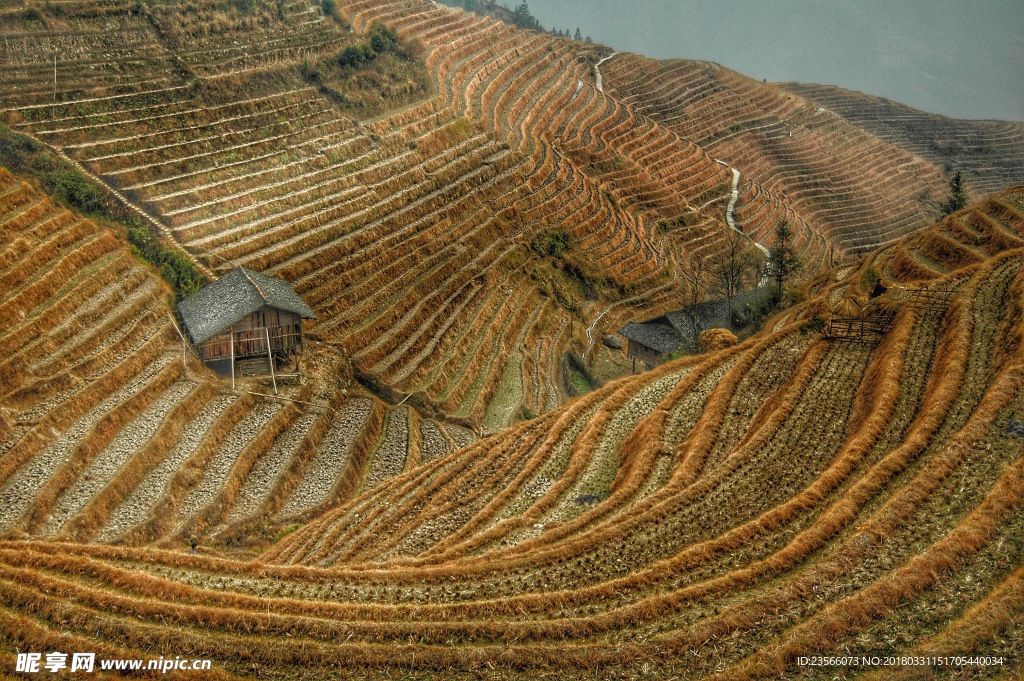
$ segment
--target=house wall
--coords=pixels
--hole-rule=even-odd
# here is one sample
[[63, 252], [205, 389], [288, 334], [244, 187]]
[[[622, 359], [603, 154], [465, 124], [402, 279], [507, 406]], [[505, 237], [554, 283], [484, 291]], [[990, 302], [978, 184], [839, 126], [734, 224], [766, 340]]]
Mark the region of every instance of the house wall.
[[276, 352], [295, 350], [298, 354], [302, 352], [302, 321], [300, 315], [268, 306], [264, 306], [259, 310], [237, 322], [217, 336], [199, 346], [203, 359], [230, 357], [230, 333], [235, 335], [235, 358], [266, 353], [265, 328], [270, 330], [272, 350]]
[[627, 358], [636, 359], [645, 363], [648, 368], [653, 368], [659, 365], [664, 359], [664, 354], [653, 349], [647, 347], [631, 339], [627, 339]]
[[259, 310], [232, 325], [231, 330], [235, 332], [248, 331], [257, 328], [269, 327], [273, 330], [277, 326], [297, 326], [301, 331], [301, 318], [297, 314], [268, 306], [264, 306]]

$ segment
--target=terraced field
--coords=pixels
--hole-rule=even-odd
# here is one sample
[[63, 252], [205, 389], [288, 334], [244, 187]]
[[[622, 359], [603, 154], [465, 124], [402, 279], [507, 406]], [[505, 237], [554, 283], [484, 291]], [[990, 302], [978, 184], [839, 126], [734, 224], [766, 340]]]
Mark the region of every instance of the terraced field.
[[795, 84], [787, 89], [758, 82], [714, 63], [674, 60], [660, 62], [623, 53], [601, 66], [606, 90], [713, 156], [742, 174], [736, 221], [759, 239], [766, 238], [780, 218], [793, 224], [803, 257], [815, 267], [829, 266], [843, 255], [869, 252], [880, 244], [928, 226], [937, 215], [937, 202], [945, 196], [946, 177], [934, 158], [895, 143], [891, 137], [832, 111], [827, 102], [818, 107], [810, 92]]
[[[563, 388], [553, 381], [565, 351], [588, 340], [564, 330], [571, 307], [583, 317], [582, 330], [617, 302], [621, 304], [592, 331], [600, 337], [627, 318], [679, 307], [675, 289], [692, 257], [715, 257], [731, 225], [768, 244], [780, 219], [793, 224], [807, 277], [933, 223], [947, 180], [936, 158], [898, 136], [813, 104], [794, 89], [759, 83], [711, 63], [684, 61], [659, 62], [529, 31], [423, 0], [338, 1], [336, 16], [325, 17], [317, 4], [194, 2], [184, 5], [109, 1], [31, 8], [23, 4], [0, 9], [0, 63], [11, 76], [0, 101], [6, 123], [69, 158], [181, 248], [212, 278], [238, 264], [290, 280], [320, 318], [314, 333], [349, 350], [359, 377], [396, 402], [412, 393], [418, 406], [492, 433], [524, 413], [546, 413], [563, 402]], [[381, 84], [373, 108], [354, 98], [337, 69], [316, 70], [384, 24], [402, 44], [400, 78]], [[530, 245], [554, 230], [570, 237], [570, 260], [546, 257]], [[1011, 138], [991, 183], [1017, 177]], [[381, 79], [356, 73], [351, 82]]]
[[[413, 392], [431, 408], [479, 426], [496, 397], [499, 423], [508, 423], [537, 375], [550, 375], [561, 353], [554, 348], [523, 368], [522, 340], [559, 324], [566, 311], [545, 302], [527, 263], [538, 258], [528, 245], [533, 237], [556, 228], [572, 235], [576, 263], [611, 280], [618, 288], [660, 296], [674, 266], [652, 241], [651, 209], [675, 217], [687, 200], [680, 189], [659, 188], [643, 169], [616, 170], [609, 183], [575, 165], [568, 155], [585, 155], [592, 165], [615, 154], [639, 152], [633, 115], [589, 86], [589, 65], [570, 43], [528, 34], [427, 3], [339, 7], [358, 32], [382, 21], [422, 54], [437, 93], [380, 117], [360, 121], [343, 114], [318, 84], [302, 81], [303, 65], [358, 39], [314, 7], [305, 21], [258, 4], [253, 17], [229, 13], [226, 31], [238, 47], [201, 25], [176, 26], [179, 15], [163, 5], [142, 12], [114, 3], [98, 19], [83, 11], [74, 21], [46, 16], [44, 32], [21, 12], [5, 12], [6, 32], [21, 41], [11, 45], [6, 58], [32, 83], [39, 79], [54, 45], [69, 33], [82, 34], [82, 46], [61, 57], [58, 88], [43, 101], [39, 90], [19, 87], [2, 104], [13, 127], [56, 149], [141, 212], [212, 275], [239, 264], [290, 280], [322, 320], [315, 333], [349, 348], [360, 374], [397, 395]], [[124, 61], [116, 78], [92, 68], [120, 38], [160, 57]], [[548, 390], [538, 410], [554, 408], [562, 398]], [[658, 135], [660, 156], [672, 151], [673, 137]], [[131, 68], [162, 79], [131, 81]], [[715, 165], [704, 159], [694, 173]]]
[[[243, 382], [236, 393], [184, 351], [169, 314], [169, 288], [133, 257], [112, 232], [61, 208], [0, 168], [0, 282], [0, 327], [5, 349], [0, 366], [0, 500], [0, 534], [179, 546], [188, 539], [208, 538], [226, 545], [258, 545], [293, 520], [338, 503], [419, 463], [421, 450], [427, 460], [443, 457], [476, 437], [460, 427], [422, 418], [408, 406], [392, 409], [375, 398], [341, 393], [351, 372], [344, 356], [316, 343], [310, 361], [324, 367], [301, 386], [282, 386], [287, 401], [261, 397], [270, 386]], [[382, 432], [381, 421], [402, 421], [427, 434], [425, 447], [414, 437], [396, 438], [393, 427]]]
[[[513, 425], [475, 444], [452, 451], [457, 435], [405, 405], [392, 409], [367, 396], [329, 401], [329, 409], [299, 412], [296, 405], [208, 391], [196, 372], [156, 361], [124, 385], [148, 402], [113, 391], [110, 399], [135, 409], [102, 444], [86, 410], [48, 445], [23, 432], [2, 456], [7, 478], [42, 491], [8, 524], [39, 535], [0, 543], [1, 626], [10, 658], [16, 648], [74, 645], [119, 658], [165, 648], [215, 660], [220, 675], [324, 678], [578, 678], [580, 674], [693, 678], [832, 677], [841, 670], [799, 668], [797, 657], [845, 651], [859, 655], [998, 654], [1006, 660], [996, 673], [1020, 674], [1024, 512], [1024, 186], [1007, 190], [815, 280], [811, 297], [739, 345], [620, 379], [535, 419]], [[890, 329], [877, 345], [836, 342], [800, 327], [812, 314], [828, 314], [833, 300], [862, 294], [883, 270], [898, 307]], [[159, 447], [179, 469], [172, 475], [149, 444], [149, 473], [119, 473], [119, 507], [109, 484], [89, 501], [85, 497], [111, 476], [124, 439], [147, 437], [142, 425], [196, 395], [196, 417]], [[204, 547], [197, 556], [173, 550], [189, 532], [223, 551], [259, 534], [258, 524], [287, 516], [292, 524], [252, 560]], [[94, 538], [99, 498], [118, 524], [133, 522], [132, 508], [153, 503], [160, 479], [168, 490], [150, 520], [98, 536], [115, 544], [47, 542], [45, 537]], [[944, 305], [917, 306], [909, 292], [924, 285], [953, 293]], [[52, 446], [79, 464], [39, 475], [32, 461], [53, 459]], [[323, 400], [325, 387], [314, 381], [289, 393], [304, 400]], [[10, 181], [2, 195], [10, 221], [20, 190]], [[173, 339], [165, 334], [157, 355], [174, 352]], [[845, 668], [846, 677], [878, 670]]]
[[[704, 62], [657, 62], [514, 27], [421, 0], [339, 0], [335, 17], [302, 2], [160, 4], [65, 1], [0, 7], [3, 122], [77, 167], [212, 277], [240, 265], [288, 280], [316, 312], [298, 380], [281, 382], [276, 400], [262, 378], [242, 380], [234, 391], [186, 352], [171, 320], [171, 290], [126, 247], [123, 235], [70, 212], [0, 167], [0, 666], [23, 650], [88, 650], [108, 658], [144, 658], [156, 651], [214, 660], [213, 677], [338, 678], [829, 678], [864, 670], [798, 668], [798, 656], [1003, 652], [1010, 665], [991, 672], [1021, 675], [1024, 514], [1024, 186], [1012, 187], [935, 222], [947, 178], [910, 127], [861, 126], [837, 94], [830, 110], [813, 88], [767, 85]], [[561, 383], [568, 348], [627, 366], [595, 341], [619, 324], [679, 307], [679, 280], [695, 254], [715, 258], [732, 225], [766, 242], [780, 218], [792, 223], [806, 268], [799, 302], [741, 343], [610, 381], [570, 402]], [[367, 115], [315, 69], [382, 25], [397, 36], [403, 68], [423, 70], [431, 87], [390, 83]], [[878, 344], [831, 341], [811, 326], [860, 304], [880, 276], [891, 289], [872, 309], [894, 313]], [[1016, 172], [1012, 139], [993, 167], [970, 176], [975, 191], [990, 191]], [[569, 243], [562, 256], [545, 247], [551, 236]]]
[[1006, 187], [1024, 182], [1024, 124], [1018, 122], [957, 120], [920, 111], [894, 101], [832, 86], [786, 82], [778, 84], [781, 88], [830, 110], [882, 140], [898, 146], [939, 166], [947, 164], [963, 172], [969, 187], [977, 195], [998, 192]]

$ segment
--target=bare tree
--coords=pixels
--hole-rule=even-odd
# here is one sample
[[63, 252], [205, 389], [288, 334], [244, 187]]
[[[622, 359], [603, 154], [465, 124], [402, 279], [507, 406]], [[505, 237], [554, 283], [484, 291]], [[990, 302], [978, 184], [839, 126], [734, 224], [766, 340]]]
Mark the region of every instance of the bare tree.
[[684, 301], [683, 311], [691, 325], [692, 344], [695, 349], [698, 345], [700, 330], [700, 322], [698, 313], [700, 304], [704, 301], [708, 285], [708, 278], [707, 265], [703, 255], [696, 254], [690, 260], [690, 267], [683, 270], [682, 274], [684, 285], [682, 293]]
[[717, 254], [711, 266], [711, 278], [714, 290], [726, 299], [727, 305], [728, 325], [732, 327], [732, 299], [742, 291], [747, 280], [757, 275], [760, 258], [747, 246], [747, 239], [739, 232], [730, 230], [725, 249]]

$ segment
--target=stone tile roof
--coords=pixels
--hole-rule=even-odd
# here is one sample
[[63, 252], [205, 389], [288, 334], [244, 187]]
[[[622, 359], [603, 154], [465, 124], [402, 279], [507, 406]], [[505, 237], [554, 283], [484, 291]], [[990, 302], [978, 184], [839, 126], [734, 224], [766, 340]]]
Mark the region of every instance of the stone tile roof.
[[239, 266], [227, 275], [201, 289], [198, 293], [178, 303], [177, 307], [189, 335], [195, 344], [202, 343], [265, 305], [295, 313], [306, 319], [316, 319], [315, 314], [286, 281], [255, 272]]
[[626, 325], [617, 332], [628, 339], [641, 344], [658, 352], [669, 353], [677, 351], [683, 346], [683, 341], [678, 332], [671, 326], [649, 322], [627, 322]]
[[[674, 352], [685, 345], [692, 351], [693, 327], [692, 319], [686, 310], [676, 310], [639, 322], [629, 322], [617, 333], [660, 352]], [[698, 332], [713, 328], [729, 328], [729, 305], [725, 298], [699, 303], [696, 311]], [[765, 288], [758, 288], [733, 296], [732, 307], [741, 309], [745, 305], [752, 302], [764, 292]]]

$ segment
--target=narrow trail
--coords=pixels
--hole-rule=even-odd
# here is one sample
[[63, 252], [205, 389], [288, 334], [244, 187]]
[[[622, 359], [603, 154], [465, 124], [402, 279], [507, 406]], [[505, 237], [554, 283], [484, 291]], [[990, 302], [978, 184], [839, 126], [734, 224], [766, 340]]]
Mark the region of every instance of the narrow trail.
[[734, 168], [730, 168], [733, 177], [729, 202], [726, 211], [726, 221], [729, 227], [735, 231], [739, 231], [734, 223], [733, 212], [735, 206], [738, 199], [738, 185], [740, 176], [740, 172]]
[[[737, 169], [721, 161], [717, 161], [731, 170], [733, 176], [731, 190], [729, 197], [729, 202], [726, 209], [726, 221], [728, 226], [733, 230], [743, 234], [742, 230], [737, 228], [734, 221], [733, 211], [738, 200], [738, 187], [741, 174]], [[770, 259], [770, 252], [768, 248], [759, 242], [751, 240], [754, 244], [762, 253], [767, 260]], [[758, 284], [758, 288], [765, 286], [769, 278], [768, 269], [766, 268], [761, 280]]]
[[30, 138], [40, 145], [55, 153], [63, 160], [71, 164], [94, 183], [113, 196], [123, 205], [132, 211], [162, 234], [174, 248], [186, 256], [200, 272], [212, 281], [216, 281], [218, 277], [207, 267], [201, 263], [175, 239], [167, 227], [130, 201], [122, 194], [101, 178], [90, 171], [81, 163], [67, 154], [62, 148], [46, 143], [28, 132], [22, 131], [20, 133]]
[[672, 279], [668, 282], [650, 291], [644, 292], [619, 301], [611, 303], [595, 320], [587, 330], [588, 343], [583, 353], [581, 358], [585, 359], [588, 351], [593, 342], [592, 331], [595, 327], [598, 321], [612, 309], [617, 306], [631, 303], [639, 299], [646, 297], [673, 287], [678, 282], [678, 275], [673, 271]]
[[592, 332], [596, 325], [604, 315], [605, 316], [611, 309], [613, 305], [609, 305], [594, 321], [586, 331], [586, 334], [588, 338], [588, 343], [586, 348], [582, 354], [582, 358], [585, 359], [588, 351], [593, 342]]
[[597, 90], [603, 94], [603, 81], [601, 73], [599, 69], [600, 65], [608, 61], [621, 52], [613, 52], [613, 53], [595, 63], [594, 67], [596, 84]]

